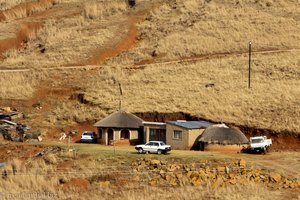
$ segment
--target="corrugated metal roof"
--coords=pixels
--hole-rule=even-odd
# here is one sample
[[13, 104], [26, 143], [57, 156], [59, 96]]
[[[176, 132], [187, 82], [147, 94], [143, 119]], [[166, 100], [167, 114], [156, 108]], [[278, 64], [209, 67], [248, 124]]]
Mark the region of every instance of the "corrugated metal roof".
[[166, 123], [174, 125], [188, 129], [195, 129], [206, 128], [214, 124], [206, 121], [185, 121], [179, 120], [177, 121], [170, 121]]
[[167, 124], [163, 122], [154, 122], [144, 121], [143, 124], [146, 125], [151, 125], [164, 126]]

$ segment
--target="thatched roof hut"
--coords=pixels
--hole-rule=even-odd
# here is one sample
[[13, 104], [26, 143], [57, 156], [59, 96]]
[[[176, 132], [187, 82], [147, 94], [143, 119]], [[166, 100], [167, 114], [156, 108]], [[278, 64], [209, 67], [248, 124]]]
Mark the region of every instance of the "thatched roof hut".
[[248, 143], [248, 139], [246, 137], [239, 129], [235, 127], [229, 128], [225, 126], [210, 126], [204, 131], [200, 139], [199, 138], [199, 142], [204, 142], [210, 144], [222, 144], [226, 145], [226, 144], [230, 145], [239, 144], [246, 144]]
[[143, 126], [143, 120], [140, 118], [130, 113], [121, 110], [110, 114], [110, 115], [94, 124], [94, 126], [99, 127], [122, 128], [141, 128], [139, 127]]

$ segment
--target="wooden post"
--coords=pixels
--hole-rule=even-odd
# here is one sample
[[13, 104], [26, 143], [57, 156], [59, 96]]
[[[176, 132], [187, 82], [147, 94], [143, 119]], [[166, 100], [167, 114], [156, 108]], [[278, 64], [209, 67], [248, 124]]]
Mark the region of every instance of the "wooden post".
[[114, 152], [114, 156], [116, 154], [115, 147], [115, 140], [113, 140], [113, 144]]
[[68, 149], [70, 149], [71, 137], [69, 134], [68, 139]]

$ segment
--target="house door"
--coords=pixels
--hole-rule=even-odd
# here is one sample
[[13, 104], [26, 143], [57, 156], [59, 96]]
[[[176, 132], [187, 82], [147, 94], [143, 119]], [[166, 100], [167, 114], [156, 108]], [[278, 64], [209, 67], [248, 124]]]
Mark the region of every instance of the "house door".
[[113, 135], [114, 137], [114, 133], [113, 129], [110, 128], [107, 130], [108, 138], [107, 144], [111, 145], [112, 143], [113, 145], [113, 139], [114, 139]]
[[150, 128], [149, 142], [150, 141], [161, 141], [166, 142], [166, 130], [162, 129], [154, 129]]

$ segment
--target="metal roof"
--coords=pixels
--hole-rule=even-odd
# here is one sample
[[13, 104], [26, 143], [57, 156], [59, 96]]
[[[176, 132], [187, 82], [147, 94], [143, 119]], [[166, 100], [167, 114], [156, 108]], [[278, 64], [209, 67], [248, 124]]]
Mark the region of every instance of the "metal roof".
[[166, 123], [174, 125], [188, 129], [195, 129], [206, 128], [214, 124], [206, 121], [189, 121], [179, 120], [177, 121], [169, 121]]
[[163, 122], [154, 122], [144, 121], [143, 124], [146, 125], [151, 125], [164, 126], [167, 124]]

